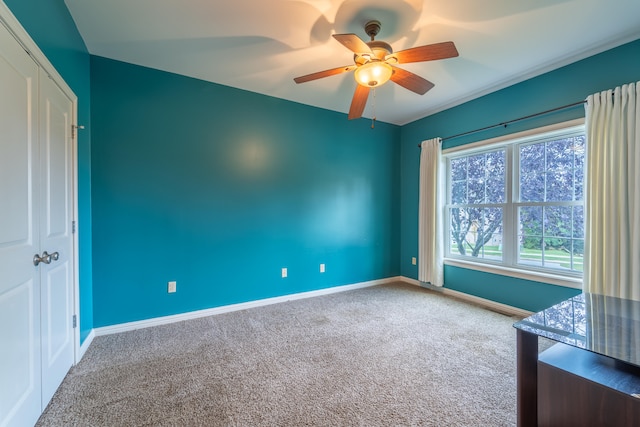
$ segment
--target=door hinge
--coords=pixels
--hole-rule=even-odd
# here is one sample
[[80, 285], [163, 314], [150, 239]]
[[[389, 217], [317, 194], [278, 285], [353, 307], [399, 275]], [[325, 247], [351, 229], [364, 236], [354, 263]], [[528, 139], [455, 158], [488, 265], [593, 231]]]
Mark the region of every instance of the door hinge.
[[77, 326], [77, 315], [73, 315], [72, 320], [73, 329], [74, 328], [78, 327]]
[[72, 234], [76, 233], [76, 221], [74, 221], [76, 220], [72, 221]]

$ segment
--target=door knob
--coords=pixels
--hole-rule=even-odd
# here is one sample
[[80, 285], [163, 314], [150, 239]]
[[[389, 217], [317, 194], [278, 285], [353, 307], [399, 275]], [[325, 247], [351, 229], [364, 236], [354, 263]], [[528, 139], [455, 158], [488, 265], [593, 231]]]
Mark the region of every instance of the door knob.
[[[34, 255], [33, 262], [34, 265], [37, 266], [42, 262], [42, 263], [49, 264], [51, 263], [52, 255], [54, 254], [48, 254], [45, 250], [42, 255], [41, 257], [37, 254]], [[57, 261], [58, 255], [56, 251], [55, 255], [56, 254], [55, 258]]]

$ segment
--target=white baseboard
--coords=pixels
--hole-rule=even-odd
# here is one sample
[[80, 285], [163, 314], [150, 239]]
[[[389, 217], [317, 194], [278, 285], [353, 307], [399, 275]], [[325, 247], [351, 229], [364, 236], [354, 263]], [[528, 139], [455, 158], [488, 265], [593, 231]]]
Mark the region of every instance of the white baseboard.
[[225, 313], [274, 304], [289, 301], [314, 297], [379, 285], [401, 281], [404, 280], [399, 276], [369, 281], [299, 293], [264, 299], [229, 305], [184, 313], [125, 323], [96, 328], [93, 331], [96, 336], [106, 335], [161, 325]]
[[96, 335], [95, 330], [96, 329], [92, 329], [88, 336], [87, 336], [82, 344], [79, 348], [79, 352], [77, 356], [77, 358], [75, 362], [76, 364], [80, 362], [80, 361], [84, 356], [87, 350], [91, 344]]
[[401, 276], [400, 280], [406, 283], [418, 286], [460, 299], [485, 307], [491, 310], [510, 315], [521, 317], [527, 317], [534, 313], [533, 312], [522, 309], [497, 302], [443, 287], [430, 286], [429, 284], [423, 284], [417, 280], [403, 276]]
[[405, 276], [401, 276], [400, 279], [403, 282], [417, 286], [423, 287], [422, 286], [421, 284], [418, 280], [410, 278]]

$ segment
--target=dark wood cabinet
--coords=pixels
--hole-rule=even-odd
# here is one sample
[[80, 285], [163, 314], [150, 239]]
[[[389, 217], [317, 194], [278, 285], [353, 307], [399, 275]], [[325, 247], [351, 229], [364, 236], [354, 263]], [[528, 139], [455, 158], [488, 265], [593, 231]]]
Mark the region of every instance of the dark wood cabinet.
[[640, 398], [634, 397], [635, 392], [640, 394], [640, 368], [611, 358], [578, 348], [558, 343], [539, 355], [537, 370], [538, 383], [537, 390], [537, 414], [539, 426], [583, 427], [594, 426], [610, 426], [615, 427], [640, 426]]

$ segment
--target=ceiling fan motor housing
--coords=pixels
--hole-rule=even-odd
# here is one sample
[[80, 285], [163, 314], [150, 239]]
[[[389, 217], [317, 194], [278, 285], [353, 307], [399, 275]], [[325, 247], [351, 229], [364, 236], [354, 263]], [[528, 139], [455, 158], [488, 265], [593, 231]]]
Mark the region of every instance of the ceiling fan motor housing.
[[[357, 65], [361, 65], [368, 62], [373, 61], [383, 61], [388, 60], [387, 56], [393, 53], [391, 46], [387, 43], [382, 41], [373, 41], [365, 43], [370, 47], [373, 54], [373, 56], [369, 53], [354, 54], [354, 61]], [[394, 63], [398, 61], [393, 61]]]
[[371, 48], [371, 49], [377, 59], [384, 60], [387, 55], [393, 53], [392, 47], [387, 43], [383, 41], [371, 41], [366, 44]]
[[375, 20], [371, 20], [366, 23], [364, 29], [365, 29], [365, 33], [370, 36], [373, 42], [374, 38], [379, 32], [381, 28], [381, 24], [380, 21]]

